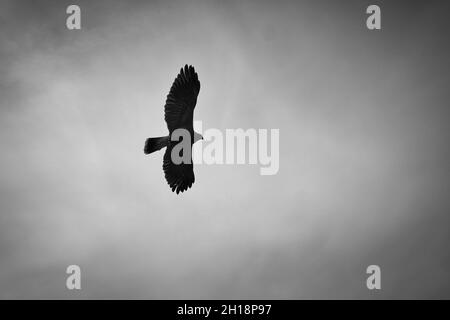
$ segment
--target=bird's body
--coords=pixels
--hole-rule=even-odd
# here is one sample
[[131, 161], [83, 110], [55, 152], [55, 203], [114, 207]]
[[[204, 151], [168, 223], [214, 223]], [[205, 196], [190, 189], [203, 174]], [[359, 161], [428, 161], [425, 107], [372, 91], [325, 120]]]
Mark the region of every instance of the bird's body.
[[198, 76], [193, 67], [185, 65], [180, 71], [171, 88], [166, 100], [165, 109], [165, 119], [169, 132], [169, 136], [153, 138], [148, 138], [145, 143], [144, 154], [150, 154], [167, 146], [163, 161], [163, 168], [167, 182], [173, 191], [179, 192], [183, 192], [192, 186], [195, 180], [195, 176], [193, 170], [192, 158], [186, 163], [175, 164], [172, 159], [172, 149], [180, 142], [171, 140], [173, 132], [178, 129], [182, 129], [186, 130], [191, 138], [190, 147], [192, 150], [192, 145], [197, 141], [203, 137], [194, 131], [193, 126], [193, 114], [200, 88], [200, 84]]

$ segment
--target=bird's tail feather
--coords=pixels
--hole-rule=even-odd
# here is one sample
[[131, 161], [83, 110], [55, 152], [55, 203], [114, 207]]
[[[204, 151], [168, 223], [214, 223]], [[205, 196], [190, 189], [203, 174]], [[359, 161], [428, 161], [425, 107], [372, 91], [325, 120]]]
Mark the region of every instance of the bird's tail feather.
[[144, 152], [145, 154], [149, 154], [159, 150], [167, 146], [169, 141], [169, 136], [164, 136], [166, 137], [160, 137], [150, 138], [146, 139], [144, 148]]

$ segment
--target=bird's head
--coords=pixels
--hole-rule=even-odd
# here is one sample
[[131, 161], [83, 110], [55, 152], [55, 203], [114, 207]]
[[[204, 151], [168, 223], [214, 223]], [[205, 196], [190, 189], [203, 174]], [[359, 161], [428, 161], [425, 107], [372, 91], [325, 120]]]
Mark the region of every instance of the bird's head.
[[200, 134], [196, 132], [194, 132], [194, 143], [200, 140], [203, 140], [203, 136]]

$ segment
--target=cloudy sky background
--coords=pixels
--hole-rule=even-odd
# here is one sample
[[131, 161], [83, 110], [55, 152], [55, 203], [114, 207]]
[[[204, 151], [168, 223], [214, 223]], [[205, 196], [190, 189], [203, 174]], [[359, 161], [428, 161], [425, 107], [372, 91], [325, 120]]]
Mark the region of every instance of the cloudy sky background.
[[[450, 215], [449, 90], [448, 4], [444, 1], [374, 1], [67, 1], [0, 1], [0, 200], [0, 298], [226, 298], [450, 298]], [[162, 111], [166, 95], [180, 67], [186, 63], [196, 66], [202, 86], [194, 118], [203, 121], [203, 128], [280, 128], [280, 170], [276, 176], [260, 176], [258, 165], [195, 166], [196, 184], [186, 193], [178, 196], [169, 191], [162, 170], [162, 152], [145, 157], [142, 151], [145, 138], [167, 133]], [[69, 32], [65, 26], [67, 5], [74, 3], [81, 5], [82, 30]], [[382, 267], [382, 291], [367, 291], [365, 269], [372, 263]], [[382, 31], [369, 31], [365, 26], [367, 5], [380, 4], [382, 12]], [[76, 292], [65, 289], [67, 265], [78, 264], [82, 272], [82, 290]]]

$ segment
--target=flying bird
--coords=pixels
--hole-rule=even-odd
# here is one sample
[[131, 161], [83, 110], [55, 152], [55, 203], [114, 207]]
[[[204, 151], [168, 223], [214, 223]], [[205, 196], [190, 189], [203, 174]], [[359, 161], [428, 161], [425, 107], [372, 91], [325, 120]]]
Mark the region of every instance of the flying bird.
[[164, 109], [165, 113], [165, 119], [169, 132], [169, 136], [150, 138], [146, 139], [144, 149], [144, 154], [149, 154], [166, 147], [166, 149], [163, 159], [163, 168], [166, 180], [173, 192], [179, 193], [184, 191], [191, 187], [195, 180], [193, 168], [192, 157], [190, 163], [185, 163], [175, 164], [172, 160], [171, 155], [173, 147], [179, 142], [171, 140], [172, 134], [176, 129], [184, 129], [188, 131], [191, 138], [191, 142], [190, 146], [192, 152], [192, 145], [199, 140], [204, 138], [193, 130], [193, 115], [200, 89], [200, 82], [193, 66], [186, 65], [180, 71], [174, 81], [167, 97]]

